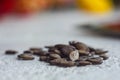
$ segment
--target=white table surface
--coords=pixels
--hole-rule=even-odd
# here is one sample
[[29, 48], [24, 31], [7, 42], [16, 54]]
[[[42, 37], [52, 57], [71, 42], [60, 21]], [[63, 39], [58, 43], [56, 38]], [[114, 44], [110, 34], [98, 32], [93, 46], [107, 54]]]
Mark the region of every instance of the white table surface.
[[[31, 18], [23, 19], [19, 19], [9, 18], [5, 20], [0, 22], [0, 80], [51, 80], [119, 80], [120, 78], [119, 74], [120, 72], [120, 41], [119, 39], [115, 39], [94, 35], [76, 27], [76, 25], [81, 24], [88, 22], [95, 22], [102, 21], [106, 19], [110, 19], [112, 14], [110, 14], [106, 16], [95, 16], [82, 13], [75, 11], [67, 11], [65, 12], [55, 12], [43, 13], [40, 15], [32, 16]], [[59, 43], [66, 43], [71, 40], [75, 40], [80, 41], [97, 48], [104, 48], [109, 51], [108, 55], [111, 57], [101, 65], [81, 67], [63, 68], [56, 67], [54, 66], [50, 66], [47, 64], [43, 62], [38, 61], [38, 60], [37, 56], [36, 59], [32, 61], [18, 61], [16, 58], [17, 55], [11, 56], [4, 55], [4, 50], [9, 49], [13, 49], [17, 50], [21, 53], [23, 52], [22, 51], [27, 49], [30, 47], [42, 47], [46, 45], [53, 45]]]

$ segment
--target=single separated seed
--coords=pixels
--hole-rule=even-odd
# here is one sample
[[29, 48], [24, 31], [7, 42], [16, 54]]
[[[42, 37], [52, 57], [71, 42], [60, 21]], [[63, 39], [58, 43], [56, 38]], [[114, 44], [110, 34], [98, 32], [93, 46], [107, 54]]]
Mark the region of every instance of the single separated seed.
[[13, 55], [19, 52], [15, 50], [7, 50], [6, 49], [5, 54], [12, 55]]

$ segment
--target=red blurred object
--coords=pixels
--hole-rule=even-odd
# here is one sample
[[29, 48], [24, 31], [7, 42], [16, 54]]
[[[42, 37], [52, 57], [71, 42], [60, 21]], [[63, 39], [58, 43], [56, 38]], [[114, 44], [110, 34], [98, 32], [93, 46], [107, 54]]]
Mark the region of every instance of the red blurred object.
[[118, 22], [111, 23], [106, 25], [105, 28], [110, 30], [120, 32], [120, 21], [116, 21]]
[[10, 13], [14, 10], [15, 6], [15, 4], [16, 0], [0, 0], [0, 14], [3, 14]]

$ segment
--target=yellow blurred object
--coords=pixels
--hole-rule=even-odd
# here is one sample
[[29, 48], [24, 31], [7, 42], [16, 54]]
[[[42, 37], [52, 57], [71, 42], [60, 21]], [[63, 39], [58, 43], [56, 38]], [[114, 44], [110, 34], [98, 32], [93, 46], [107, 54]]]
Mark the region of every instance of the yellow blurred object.
[[110, 12], [113, 8], [113, 6], [111, 0], [77, 0], [77, 2], [76, 2], [78, 7], [86, 11], [96, 13], [103, 13]]

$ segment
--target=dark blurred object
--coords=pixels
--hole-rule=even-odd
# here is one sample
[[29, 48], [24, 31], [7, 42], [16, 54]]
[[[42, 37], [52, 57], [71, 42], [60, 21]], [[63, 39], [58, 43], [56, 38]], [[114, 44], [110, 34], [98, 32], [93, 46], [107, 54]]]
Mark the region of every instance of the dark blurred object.
[[116, 8], [120, 7], [120, 0], [113, 0], [113, 2]]
[[[114, 37], [119, 38], [120, 38], [120, 28], [119, 26], [119, 31], [114, 30], [114, 28], [116, 29], [116, 27], [114, 27], [113, 26], [114, 25], [111, 25], [112, 27], [111, 27], [107, 26], [111, 24], [105, 24], [106, 25], [102, 24], [84, 24], [86, 25], [81, 25], [82, 29], [83, 28], [89, 32], [89, 31], [93, 33], [93, 34], [97, 34], [105, 36], [113, 37], [116, 38]], [[118, 26], [117, 28], [118, 29]]]
[[68, 9], [70, 8], [70, 9], [75, 7], [75, 1], [77, 0], [51, 0], [51, 1], [53, 4], [52, 10], [58, 10], [63, 9], [61, 10]]

